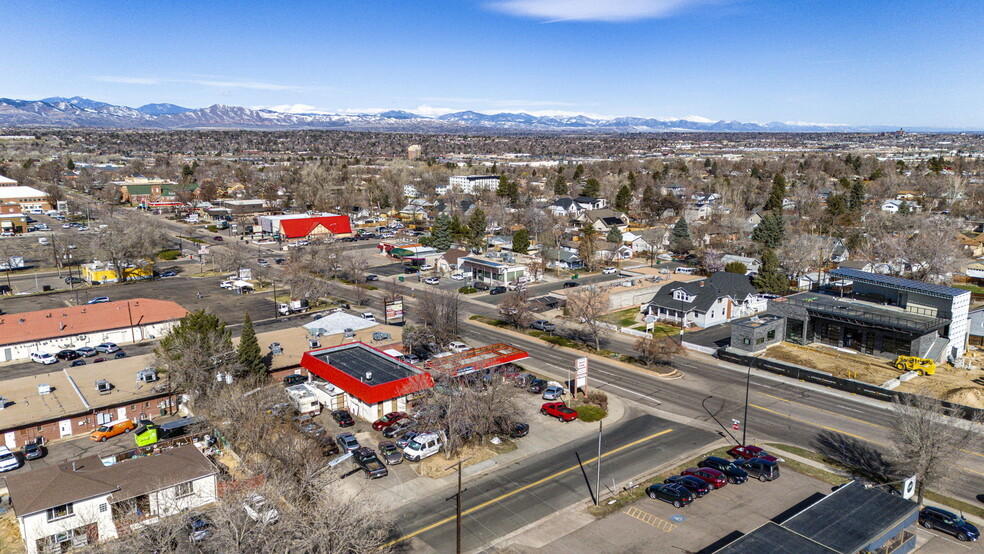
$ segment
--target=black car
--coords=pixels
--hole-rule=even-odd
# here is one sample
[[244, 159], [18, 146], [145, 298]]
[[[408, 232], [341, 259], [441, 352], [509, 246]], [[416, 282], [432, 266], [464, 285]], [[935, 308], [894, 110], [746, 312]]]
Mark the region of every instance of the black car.
[[547, 385], [547, 381], [540, 379], [533, 379], [530, 383], [527, 388], [528, 392], [536, 394], [540, 394]]
[[694, 501], [694, 496], [687, 488], [682, 485], [673, 483], [667, 484], [656, 484], [652, 485], [646, 489], [646, 493], [650, 498], [664, 501], [673, 504], [675, 508], [680, 508], [689, 504]]
[[928, 529], [936, 529], [952, 535], [962, 541], [976, 541], [980, 535], [976, 527], [954, 513], [938, 508], [928, 506], [920, 511], [918, 518], [919, 523]]
[[489, 284], [482, 281], [475, 281], [472, 287], [478, 290], [487, 290], [491, 289]]
[[75, 360], [70, 363], [70, 367], [76, 367], [81, 366], [86, 364], [85, 360], [79, 359]]
[[669, 484], [677, 484], [682, 485], [694, 494], [698, 498], [702, 497], [710, 492], [710, 488], [708, 484], [701, 479], [693, 476], [685, 475], [675, 475], [664, 480], [664, 483]]
[[363, 470], [367, 479], [372, 479], [384, 477], [388, 475], [388, 470], [378, 457], [374, 451], [366, 447], [360, 447], [352, 450], [352, 457], [358, 467]]
[[78, 359], [83, 356], [74, 350], [65, 349], [58, 352], [55, 356], [59, 359], [69, 361]]
[[291, 374], [293, 375], [288, 375], [283, 378], [283, 386], [292, 386], [306, 382], [308, 380], [305, 376], [297, 374]]
[[502, 417], [496, 417], [494, 420], [496, 426], [502, 434], [506, 434], [511, 438], [520, 438], [529, 434], [529, 425], [525, 423], [516, 421], [510, 421]]
[[563, 288], [574, 288], [579, 286], [579, 283], [572, 281], [567, 281], [563, 283]]
[[67, 284], [79, 284], [84, 283], [82, 279], [78, 277], [65, 277], [63, 281]]
[[751, 477], [755, 477], [764, 482], [778, 479], [780, 475], [779, 464], [776, 462], [759, 458], [752, 458], [736, 463]]
[[353, 426], [355, 423], [354, 419], [347, 410], [333, 410], [332, 413], [332, 417], [340, 427], [346, 427]]
[[26, 443], [22, 448], [22, 453], [26, 461], [27, 460], [31, 460], [38, 459], [44, 457], [45, 453], [42, 447], [32, 442], [30, 443]]
[[283, 265], [286, 261], [286, 259], [284, 258], [277, 258], [274, 260], [276, 265]]
[[418, 272], [419, 268], [415, 266], [405, 266], [404, 269], [404, 273], [407, 274], [413, 274]]
[[726, 475], [730, 484], [740, 484], [748, 481], [748, 473], [739, 467], [734, 462], [715, 456], [710, 456], [705, 459], [698, 462], [697, 467], [706, 467], [716, 469], [720, 471]]
[[504, 286], [496, 286], [494, 287], [493, 287], [489, 290], [489, 294], [493, 295], [502, 294], [506, 293], [509, 290]]
[[114, 359], [119, 359], [127, 357], [127, 356], [126, 352], [122, 351], [118, 352], [114, 354]]

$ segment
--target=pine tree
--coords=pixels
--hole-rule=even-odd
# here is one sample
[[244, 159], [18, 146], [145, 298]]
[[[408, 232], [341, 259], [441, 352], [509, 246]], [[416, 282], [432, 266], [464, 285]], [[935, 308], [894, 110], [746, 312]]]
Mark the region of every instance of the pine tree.
[[628, 211], [632, 198], [632, 193], [630, 187], [627, 185], [623, 185], [618, 192], [615, 199], [615, 209], [619, 211], [626, 212]]
[[643, 191], [641, 202], [642, 211], [653, 219], [657, 218], [660, 214], [656, 213], [658, 208], [659, 198], [653, 185], [652, 184], [648, 184]]
[[685, 218], [681, 217], [676, 223], [672, 230], [670, 245], [670, 249], [675, 253], [680, 254], [688, 253], [693, 247], [691, 237], [689, 231], [689, 225]]
[[480, 208], [476, 208], [469, 220], [468, 225], [470, 241], [470, 245], [474, 248], [483, 248], [485, 241], [487, 225], [487, 219], [484, 211]]
[[528, 232], [525, 228], [517, 230], [513, 235], [512, 240], [512, 250], [514, 253], [527, 254], [530, 244]]
[[769, 197], [763, 209], [767, 211], [778, 210], [782, 209], [783, 200], [786, 194], [787, 188], [785, 178], [781, 173], [778, 173], [774, 176], [772, 189]]
[[595, 241], [599, 232], [591, 225], [586, 223], [581, 230], [581, 236], [578, 245], [578, 255], [587, 269], [594, 267], [595, 257], [597, 250]]
[[609, 242], [621, 245], [623, 241], [623, 236], [620, 230], [616, 227], [612, 227], [607, 234], [606, 239]]
[[748, 270], [746, 265], [742, 262], [738, 261], [733, 261], [728, 263], [724, 267], [724, 271], [730, 273], [736, 274], [743, 275], [747, 274]]
[[266, 376], [267, 370], [249, 313], [245, 312], [239, 346], [237, 350], [237, 356], [246, 373], [245, 377], [252, 377], [259, 380]]
[[496, 191], [497, 195], [501, 197], [505, 197], [509, 195], [509, 181], [503, 173], [499, 178], [499, 183]]
[[635, 191], [637, 187], [636, 177], [634, 172], [630, 171], [627, 176], [628, 185], [632, 191]]
[[576, 167], [574, 172], [572, 178], [573, 181], [577, 181], [582, 176], [584, 172], [584, 168], [582, 164], [579, 163]]
[[453, 240], [451, 229], [451, 225], [452, 221], [450, 217], [444, 214], [438, 216], [433, 227], [432, 232], [433, 239], [432, 246], [439, 251], [446, 251], [451, 247]]
[[761, 223], [756, 226], [751, 236], [752, 240], [761, 244], [767, 248], [772, 249], [778, 248], [783, 242], [784, 236], [784, 222], [781, 212], [775, 211], [765, 215]]
[[788, 293], [789, 284], [787, 278], [780, 272], [778, 256], [770, 249], [763, 251], [762, 260], [762, 265], [757, 275], [752, 279], [752, 283], [760, 292], [781, 295]]
[[585, 183], [581, 191], [582, 196], [595, 197], [599, 194], [600, 190], [600, 183], [597, 179], [593, 178], [588, 178]]
[[849, 201], [849, 206], [851, 211], [859, 211], [863, 206], [866, 199], [866, 189], [864, 184], [859, 179], [851, 185]]
[[569, 189], [566, 181], [562, 175], [557, 175], [554, 184], [554, 193], [559, 196], [564, 196], [569, 193]]
[[912, 213], [910, 204], [906, 201], [902, 201], [898, 209], [898, 215], [902, 216], [906, 216]]

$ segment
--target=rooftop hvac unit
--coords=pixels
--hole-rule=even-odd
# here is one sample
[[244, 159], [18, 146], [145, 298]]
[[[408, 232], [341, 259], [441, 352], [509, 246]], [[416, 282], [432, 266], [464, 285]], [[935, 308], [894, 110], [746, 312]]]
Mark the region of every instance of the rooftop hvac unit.
[[95, 386], [97, 391], [101, 394], [106, 394], [111, 392], [112, 386], [108, 380], [103, 379], [95, 381]]
[[8, 403], [8, 401], [6, 398], [0, 397], [0, 410], [1, 410], [5, 409]]
[[39, 384], [38, 387], [38, 394], [41, 395], [49, 394], [51, 393], [51, 389], [50, 385], [46, 384]]
[[321, 345], [319, 340], [315, 338], [309, 338], [308, 340], [309, 344], [309, 348], [313, 349], [318, 348], [320, 348]]
[[156, 371], [156, 369], [151, 367], [152, 368], [146, 368], [142, 370], [137, 373], [136, 378], [137, 382], [151, 383], [157, 381], [159, 377]]
[[372, 376], [373, 376], [371, 371], [367, 371], [365, 374], [365, 379], [367, 382], [372, 380]]

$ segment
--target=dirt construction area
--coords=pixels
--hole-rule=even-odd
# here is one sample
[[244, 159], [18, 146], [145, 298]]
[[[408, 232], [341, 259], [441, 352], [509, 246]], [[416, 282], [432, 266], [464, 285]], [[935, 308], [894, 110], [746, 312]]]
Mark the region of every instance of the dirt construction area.
[[[820, 345], [805, 347], [785, 343], [769, 346], [766, 357], [830, 373], [836, 377], [853, 379], [879, 386], [903, 373], [895, 368], [889, 360], [859, 353], [851, 353]], [[941, 363], [933, 376], [918, 376], [908, 382], [904, 382], [894, 390], [929, 396], [973, 407], [984, 408], [984, 369], [958, 369]]]

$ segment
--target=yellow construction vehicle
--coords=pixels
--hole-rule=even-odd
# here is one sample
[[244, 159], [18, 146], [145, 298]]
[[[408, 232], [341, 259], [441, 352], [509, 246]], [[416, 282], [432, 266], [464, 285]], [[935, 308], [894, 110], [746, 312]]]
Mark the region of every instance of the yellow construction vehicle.
[[899, 355], [894, 364], [896, 368], [902, 371], [917, 371], [921, 375], [933, 375], [936, 370], [936, 365], [934, 360], [912, 356], [907, 356]]

